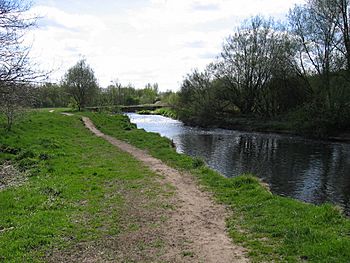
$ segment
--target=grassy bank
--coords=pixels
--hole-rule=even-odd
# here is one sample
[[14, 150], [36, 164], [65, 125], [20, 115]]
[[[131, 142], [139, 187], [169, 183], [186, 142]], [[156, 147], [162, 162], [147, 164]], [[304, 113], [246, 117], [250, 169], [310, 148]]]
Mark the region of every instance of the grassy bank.
[[[0, 190], [0, 262], [40, 262], [49, 260], [53, 262], [74, 262], [83, 261], [81, 255], [99, 254], [101, 262], [116, 259], [122, 262], [153, 261], [161, 254], [163, 233], [158, 232], [158, 226], [165, 220], [168, 201], [171, 191], [156, 183], [155, 175], [128, 155], [122, 152], [103, 140], [92, 135], [83, 125], [78, 116], [64, 116], [56, 112], [52, 113], [43, 111], [30, 113], [14, 126], [14, 130], [9, 133], [0, 130], [0, 168], [13, 164], [24, 180], [18, 180], [18, 185], [10, 186]], [[153, 251], [153, 258], [143, 258], [144, 250]], [[141, 234], [148, 231], [146, 240]]]
[[144, 110], [136, 112], [139, 114], [148, 115], [160, 115], [166, 117], [172, 118], [173, 119], [177, 119], [177, 114], [174, 109], [168, 108], [159, 108], [161, 109], [152, 110], [154, 111], [148, 110]]
[[152, 155], [177, 168], [190, 171], [198, 178], [202, 185], [214, 194], [219, 201], [229, 206], [233, 212], [233, 216], [227, 220], [228, 229], [232, 238], [249, 248], [249, 254], [257, 262], [265, 261], [288, 262], [350, 262], [350, 220], [344, 217], [337, 209], [330, 205], [315, 206], [290, 199], [273, 195], [260, 184], [257, 179], [250, 176], [242, 176], [238, 178], [230, 179], [225, 178], [204, 166], [202, 161], [179, 154], [171, 147], [170, 141], [155, 134], [136, 129], [134, 125], [129, 123], [128, 119], [123, 116], [109, 116], [101, 114], [86, 113], [93, 121], [99, 129], [106, 133], [128, 142], [140, 148], [148, 150]]

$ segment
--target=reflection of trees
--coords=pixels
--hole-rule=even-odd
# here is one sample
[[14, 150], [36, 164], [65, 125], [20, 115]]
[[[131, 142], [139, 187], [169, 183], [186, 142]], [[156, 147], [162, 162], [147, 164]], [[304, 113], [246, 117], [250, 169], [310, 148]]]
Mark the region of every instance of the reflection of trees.
[[174, 140], [181, 152], [194, 156], [200, 156], [212, 167], [228, 177], [250, 172], [262, 178], [268, 183], [274, 193], [286, 195], [309, 202], [320, 203], [327, 201], [341, 204], [350, 213], [350, 144], [337, 144], [304, 140], [300, 138], [265, 134], [251, 133], [206, 131], [183, 126], [178, 124], [163, 123], [153, 118], [156, 116], [147, 116], [151, 120], [144, 122], [134, 121], [147, 130], [158, 132]]
[[198, 156], [204, 158], [207, 163], [211, 162], [209, 161], [215, 158], [212, 157], [212, 152], [214, 151], [215, 147], [217, 147], [214, 141], [214, 137], [212, 135], [202, 134], [204, 135], [196, 134], [183, 134], [177, 137], [178, 142], [181, 146], [181, 150], [186, 154], [193, 156]]
[[193, 156], [201, 156], [213, 168], [218, 170], [226, 176], [235, 176], [244, 173], [251, 172], [262, 178], [269, 183], [272, 191], [276, 193], [286, 195], [306, 201], [318, 203], [329, 201], [340, 203], [349, 206], [350, 194], [350, 147], [347, 145], [326, 143], [322, 143], [294, 138], [273, 135], [257, 134], [224, 135], [208, 134], [185, 134], [179, 137], [184, 152]]
[[332, 152], [328, 161], [329, 167], [329, 174], [332, 176], [329, 176], [328, 185], [332, 186], [329, 192], [327, 192], [330, 201], [333, 201], [337, 203], [342, 203], [342, 206], [346, 209], [348, 214], [350, 214], [350, 149], [349, 145], [335, 145], [332, 150]]

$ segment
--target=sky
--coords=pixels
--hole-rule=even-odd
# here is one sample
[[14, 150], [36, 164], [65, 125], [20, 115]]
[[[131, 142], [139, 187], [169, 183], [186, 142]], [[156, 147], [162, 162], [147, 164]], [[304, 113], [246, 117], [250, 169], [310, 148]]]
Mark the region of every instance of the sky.
[[36, 28], [30, 31], [26, 36], [26, 43], [31, 46], [31, 57], [42, 70], [51, 71], [50, 81], [59, 82], [69, 68], [73, 66], [81, 59], [85, 59], [93, 70], [101, 87], [105, 87], [117, 81], [124, 85], [131, 84], [137, 88], [142, 88], [148, 83], [158, 83], [160, 91], [173, 90], [179, 90], [184, 77], [195, 68], [202, 70], [219, 55], [224, 39], [234, 32], [242, 21], [254, 15], [260, 15], [282, 19], [295, 4], [302, 4], [305, 0], [147, 0], [34, 0], [30, 12], [40, 17]]

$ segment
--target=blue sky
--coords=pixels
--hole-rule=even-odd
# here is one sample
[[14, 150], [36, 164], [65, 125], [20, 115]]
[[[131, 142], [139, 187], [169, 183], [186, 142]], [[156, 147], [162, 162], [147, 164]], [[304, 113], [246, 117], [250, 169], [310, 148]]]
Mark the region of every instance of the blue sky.
[[44, 70], [53, 70], [51, 81], [59, 81], [67, 70], [81, 58], [85, 58], [89, 65], [93, 68], [101, 86], [106, 87], [113, 81], [117, 80], [124, 84], [132, 83], [136, 88], [142, 88], [148, 83], [158, 83], [161, 90], [178, 90], [185, 75], [195, 68], [202, 69], [219, 54], [223, 40], [238, 26], [241, 21], [254, 15], [272, 16], [281, 19], [293, 5], [305, 2], [302, 0], [247, 0], [243, 1], [229, 0], [89, 0], [82, 1], [52, 0], [47, 1], [35, 0], [31, 12], [42, 17], [39, 21], [38, 27], [27, 36], [27, 40], [32, 46], [31, 56]]

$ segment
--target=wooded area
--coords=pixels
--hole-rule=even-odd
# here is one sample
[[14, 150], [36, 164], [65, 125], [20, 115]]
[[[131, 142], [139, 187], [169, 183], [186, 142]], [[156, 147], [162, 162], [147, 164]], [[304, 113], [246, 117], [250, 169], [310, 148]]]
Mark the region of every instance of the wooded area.
[[288, 122], [292, 129], [322, 137], [334, 132], [350, 129], [350, 43], [349, 20], [349, 0], [309, 0], [306, 4], [296, 6], [290, 11], [285, 23], [278, 23], [271, 19], [265, 19], [261, 17], [254, 17], [246, 21], [230, 36], [224, 42], [220, 56], [202, 72], [195, 70], [186, 76], [180, 91], [178, 109], [180, 119], [189, 124], [203, 126], [218, 125], [225, 126], [225, 120], [239, 116], [270, 120], [282, 120]]

